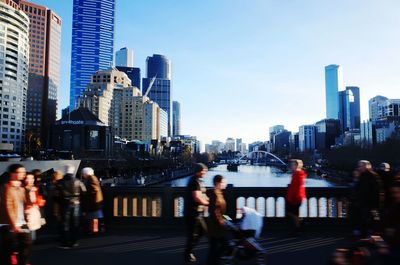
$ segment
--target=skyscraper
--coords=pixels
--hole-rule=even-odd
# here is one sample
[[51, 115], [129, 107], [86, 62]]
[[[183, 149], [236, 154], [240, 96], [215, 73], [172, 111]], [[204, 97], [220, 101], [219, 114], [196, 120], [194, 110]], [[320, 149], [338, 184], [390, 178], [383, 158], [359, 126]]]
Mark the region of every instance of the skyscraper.
[[326, 118], [331, 119], [338, 119], [339, 115], [339, 96], [338, 92], [343, 90], [344, 86], [343, 80], [342, 69], [340, 65], [329, 65], [325, 67], [325, 75], [326, 97]]
[[173, 101], [173, 136], [180, 135], [181, 135], [181, 107], [179, 102], [177, 101]]
[[29, 17], [22, 11], [17, 3], [10, 1], [0, 0], [0, 50], [4, 51], [0, 53], [0, 121], [1, 143], [12, 145], [14, 151], [22, 151], [24, 140], [26, 121], [26, 101], [28, 85], [29, 49]]
[[369, 100], [369, 111], [370, 119], [372, 122], [376, 122], [381, 119], [389, 117], [400, 117], [400, 99], [389, 99], [385, 97], [381, 96], [377, 96]]
[[45, 142], [49, 126], [55, 123], [57, 116], [57, 93], [60, 86], [60, 60], [61, 38], [61, 18], [53, 11], [45, 7], [26, 1], [19, 1], [21, 9], [29, 16], [31, 24], [29, 32], [30, 46], [29, 78], [27, 96], [27, 124], [26, 129], [38, 136]]
[[116, 52], [115, 65], [116, 66], [129, 67], [133, 67], [133, 64], [134, 54], [132, 49], [125, 47], [123, 48], [122, 48]]
[[301, 152], [308, 151], [312, 151], [315, 149], [316, 145], [316, 136], [315, 132], [316, 130], [314, 125], [304, 125], [299, 127], [299, 151]]
[[360, 92], [358, 87], [346, 87], [346, 90], [339, 92], [339, 118], [341, 125], [341, 129], [342, 133], [349, 130], [356, 129], [360, 129]]
[[76, 106], [77, 100], [91, 80], [91, 75], [97, 71], [108, 69], [113, 63], [114, 44], [115, 0], [73, 0], [73, 14], [72, 37], [71, 66], [70, 108], [71, 110]]
[[[172, 136], [172, 97], [171, 80], [172, 76], [171, 71], [171, 61], [166, 57], [162, 55], [155, 54], [147, 58], [147, 74], [146, 78], [143, 78], [142, 89], [142, 94], [145, 95], [148, 93], [148, 97], [153, 101], [157, 103], [160, 107], [166, 111], [168, 115], [168, 136]], [[154, 77], [155, 79], [150, 91], [147, 91], [151, 82]]]

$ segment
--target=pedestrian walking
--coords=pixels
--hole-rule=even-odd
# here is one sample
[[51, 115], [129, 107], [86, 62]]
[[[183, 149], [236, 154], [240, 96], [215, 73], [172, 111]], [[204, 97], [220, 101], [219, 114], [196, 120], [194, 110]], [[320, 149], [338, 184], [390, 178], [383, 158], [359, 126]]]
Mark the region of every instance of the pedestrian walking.
[[31, 252], [32, 239], [26, 216], [26, 212], [30, 204], [24, 188], [23, 188], [22, 183], [26, 174], [25, 168], [19, 164], [14, 164], [8, 167], [9, 180], [1, 187], [0, 212], [0, 220], [3, 242], [1, 252], [1, 264], [10, 265], [13, 252], [17, 252], [17, 265], [28, 265]]
[[101, 224], [101, 230], [105, 231], [104, 230], [104, 225], [103, 218], [104, 220], [103, 211], [103, 195], [99, 180], [95, 175], [93, 168], [87, 167], [82, 169], [82, 178], [85, 184], [87, 191], [85, 195], [84, 209], [86, 216], [87, 220], [88, 220], [91, 233], [95, 234], [99, 232], [99, 224]]
[[360, 231], [361, 236], [364, 237], [372, 233], [376, 227], [375, 227], [380, 220], [380, 216], [379, 209], [381, 208], [383, 195], [383, 190], [380, 179], [377, 173], [373, 171], [372, 166], [370, 162], [366, 160], [359, 161], [357, 166], [357, 170], [359, 174], [359, 181], [355, 184], [354, 189], [354, 199], [359, 209], [360, 218], [357, 227]]
[[184, 216], [187, 228], [187, 238], [185, 250], [184, 255], [184, 259], [186, 263], [196, 262], [196, 258], [193, 253], [193, 249], [198, 243], [201, 237], [206, 233], [207, 229], [204, 217], [204, 212], [205, 208], [209, 203], [208, 197], [206, 195], [206, 189], [203, 182], [203, 178], [206, 174], [208, 169], [203, 163], [199, 163], [194, 165], [194, 175], [190, 179], [187, 186], [186, 190], [184, 210]]
[[299, 217], [299, 210], [302, 203], [306, 198], [305, 182], [307, 175], [303, 169], [303, 164], [302, 160], [294, 159], [290, 161], [290, 168], [292, 172], [291, 182], [288, 187], [286, 198], [286, 204], [285, 206], [286, 216], [289, 222], [292, 232], [294, 236], [298, 236], [300, 232], [301, 226], [301, 221]]
[[215, 265], [219, 264], [222, 256], [224, 252], [227, 248], [229, 244], [226, 235], [225, 221], [223, 216], [226, 211], [226, 202], [224, 197], [223, 192], [226, 187], [226, 182], [223, 176], [219, 175], [216, 175], [213, 180], [214, 188], [210, 191], [209, 196], [209, 216], [207, 219], [207, 224], [209, 240], [209, 251], [207, 263], [209, 265]]
[[60, 248], [67, 249], [78, 246], [78, 239], [80, 220], [80, 210], [81, 198], [86, 191], [86, 187], [84, 185], [80, 180], [75, 177], [75, 168], [72, 166], [66, 166], [66, 172], [67, 172], [62, 180], [60, 180], [62, 204], [62, 211], [63, 233], [62, 240]]
[[390, 164], [386, 163], [381, 163], [378, 171], [377, 172], [382, 182], [384, 194], [384, 201], [383, 210], [386, 211], [390, 206], [392, 200], [391, 195], [391, 189], [393, 185], [394, 179], [394, 175], [392, 171], [391, 172], [391, 168]]

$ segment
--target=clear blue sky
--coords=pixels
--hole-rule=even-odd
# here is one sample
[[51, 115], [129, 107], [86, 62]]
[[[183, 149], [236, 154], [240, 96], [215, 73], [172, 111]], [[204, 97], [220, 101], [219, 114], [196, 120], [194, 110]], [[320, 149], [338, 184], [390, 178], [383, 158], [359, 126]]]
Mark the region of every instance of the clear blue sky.
[[[182, 103], [183, 133], [197, 135], [204, 143], [213, 139], [224, 140], [228, 137], [242, 137], [247, 142], [266, 139], [269, 127], [276, 124], [283, 124], [291, 130], [297, 130], [299, 125], [315, 122], [325, 117], [324, 66], [332, 63], [343, 65], [345, 84], [361, 87], [363, 120], [368, 118], [367, 100], [377, 94], [400, 98], [400, 0], [338, 0], [334, 1], [326, 0], [185, 0], [117, 0], [115, 50], [127, 45], [135, 50], [135, 64], [145, 72], [145, 60], [147, 56], [156, 53], [167, 55], [173, 62], [173, 98]], [[67, 106], [69, 98], [69, 83], [71, 36], [72, 0], [36, 0], [32, 2], [45, 5], [54, 10], [63, 18], [62, 67], [62, 84], [59, 96], [60, 107]]]

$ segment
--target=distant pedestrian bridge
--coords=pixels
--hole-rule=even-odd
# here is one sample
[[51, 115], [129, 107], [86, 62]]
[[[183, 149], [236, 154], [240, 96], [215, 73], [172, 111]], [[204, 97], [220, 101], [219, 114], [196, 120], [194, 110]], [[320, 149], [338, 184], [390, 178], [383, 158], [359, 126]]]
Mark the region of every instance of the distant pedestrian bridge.
[[238, 163], [242, 164], [244, 162], [249, 163], [253, 165], [266, 165], [271, 166], [286, 167], [287, 165], [282, 159], [275, 155], [269, 152], [261, 150], [257, 151], [253, 151], [248, 153], [249, 154], [244, 155], [238, 159]]

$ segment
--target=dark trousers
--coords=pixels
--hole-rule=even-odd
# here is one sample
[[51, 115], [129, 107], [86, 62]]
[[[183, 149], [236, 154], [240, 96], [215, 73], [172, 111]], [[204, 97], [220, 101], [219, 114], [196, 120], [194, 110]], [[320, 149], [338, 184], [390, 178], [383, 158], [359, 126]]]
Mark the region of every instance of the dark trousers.
[[26, 233], [11, 233], [9, 230], [9, 226], [4, 226], [0, 228], [1, 231], [0, 234], [0, 265], [11, 265], [11, 255], [15, 252], [19, 253], [17, 254], [18, 265], [26, 265], [29, 261], [31, 251], [32, 243], [32, 237], [30, 232]]
[[11, 265], [11, 258], [13, 242], [12, 235], [10, 232], [10, 230], [9, 226], [3, 226], [1, 227], [0, 228], [0, 264], [9, 265]]
[[297, 233], [300, 232], [300, 224], [299, 211], [301, 204], [292, 204], [287, 202], [285, 206], [286, 217], [288, 221], [290, 227], [293, 233]]
[[26, 233], [14, 233], [13, 235], [16, 248], [16, 250], [18, 253], [17, 257], [18, 263], [18, 265], [25, 265], [29, 262], [29, 258], [31, 253], [32, 241], [32, 236], [30, 232]]
[[62, 243], [63, 245], [70, 246], [77, 243], [79, 233], [80, 219], [80, 209], [79, 205], [69, 205], [64, 209], [63, 214], [63, 220]]
[[187, 238], [185, 250], [185, 260], [192, 253], [194, 248], [198, 243], [202, 236], [206, 234], [207, 229], [204, 217], [200, 216], [195, 216], [193, 217], [185, 217], [186, 221], [187, 229]]
[[220, 261], [222, 256], [226, 250], [228, 246], [228, 240], [224, 237], [210, 237], [209, 240], [210, 247], [208, 256], [207, 265], [216, 265], [220, 264]]

